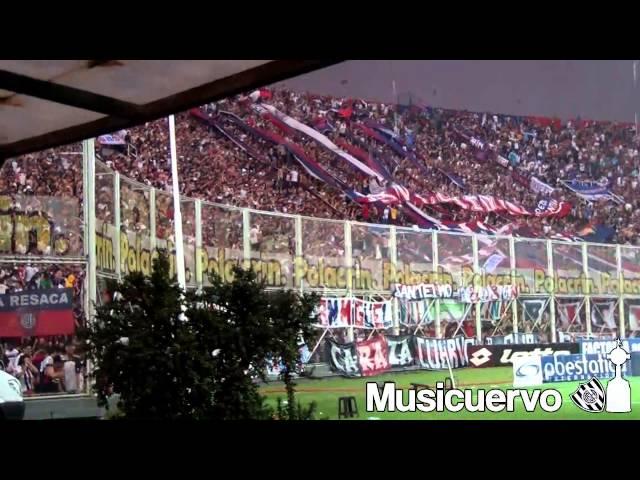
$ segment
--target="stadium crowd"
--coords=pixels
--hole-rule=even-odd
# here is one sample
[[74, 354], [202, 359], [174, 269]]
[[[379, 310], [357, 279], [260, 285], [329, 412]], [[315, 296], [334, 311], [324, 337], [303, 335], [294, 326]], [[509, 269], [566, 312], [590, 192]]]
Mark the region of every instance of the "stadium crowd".
[[14, 339], [0, 339], [0, 368], [19, 379], [22, 387], [23, 395], [28, 396], [35, 394], [41, 394], [80, 393], [84, 391], [86, 370], [84, 361], [81, 354], [81, 346], [75, 338], [67, 336], [57, 336], [53, 337], [23, 338], [18, 342]]
[[[532, 209], [548, 194], [531, 191], [528, 180], [532, 175], [554, 189], [551, 198], [573, 204], [570, 215], [562, 219], [551, 217], [527, 217], [509, 218], [504, 214], [482, 214], [437, 206], [427, 207], [433, 217], [459, 222], [477, 219], [497, 228], [511, 222], [531, 235], [548, 236], [564, 232], [578, 232], [590, 224], [611, 226], [615, 232], [610, 241], [635, 244], [640, 223], [640, 206], [637, 192], [640, 161], [634, 129], [628, 125], [576, 120], [562, 124], [557, 121], [414, 107], [401, 109], [395, 106], [315, 96], [274, 90], [265, 101], [295, 119], [320, 130], [335, 143], [344, 142], [380, 159], [395, 181], [417, 193], [440, 193], [454, 195], [492, 195]], [[402, 224], [412, 223], [403, 214], [401, 206], [361, 206], [349, 201], [343, 193], [309, 175], [286, 149], [249, 133], [221, 112], [228, 112], [242, 119], [246, 125], [278, 135], [302, 148], [304, 153], [349, 187], [364, 194], [375, 192], [387, 186], [365, 176], [309, 137], [270, 119], [253, 108], [254, 103], [245, 96], [204, 107], [204, 111], [247, 149], [242, 148], [214, 128], [186, 115], [178, 116], [177, 140], [181, 173], [181, 191], [187, 195], [216, 202], [265, 210], [322, 217]], [[144, 178], [159, 188], [169, 189], [167, 130], [165, 122], [153, 122], [153, 126], [131, 137], [138, 152], [150, 152], [163, 158], [160, 167], [148, 161], [114, 165], [138, 179], [145, 165]], [[363, 120], [370, 120], [391, 130], [414, 150], [427, 169], [420, 169], [386, 145], [361, 134], [356, 125]], [[605, 182], [611, 191], [623, 199], [621, 203], [605, 200], [594, 202], [583, 200], [562, 186], [561, 180], [579, 180]], [[482, 157], [459, 135], [461, 131], [482, 140], [510, 163], [506, 167]], [[225, 182], [218, 181], [219, 176], [204, 173], [224, 171]]]
[[[290, 149], [271, 140], [277, 137], [298, 147], [344, 185], [365, 195], [382, 191], [391, 183], [368, 177], [320, 143], [260, 110], [259, 105], [268, 104], [322, 133], [333, 142], [379, 160], [395, 182], [418, 194], [491, 195], [533, 210], [544, 197], [572, 203], [571, 213], [564, 218], [486, 214], [441, 205], [421, 206], [431, 217], [456, 222], [479, 220], [496, 228], [512, 223], [513, 230], [536, 236], [581, 232], [589, 226], [602, 225], [612, 228], [611, 242], [640, 245], [640, 207], [638, 137], [631, 125], [575, 119], [568, 121], [387, 104], [314, 95], [283, 90], [266, 90], [221, 101], [176, 116], [176, 137], [181, 194], [210, 202], [202, 207], [204, 244], [242, 250], [242, 218], [237, 210], [220, 208], [224, 205], [328, 219], [346, 219], [411, 226], [413, 222], [400, 205], [361, 205], [349, 199], [345, 192], [317, 178], [297, 161]], [[75, 144], [7, 160], [0, 171], [0, 214], [39, 214], [53, 223], [52, 241], [41, 244], [29, 234], [6, 236], [10, 224], [1, 224], [0, 253], [41, 254], [81, 255], [82, 249], [82, 179], [81, 144]], [[156, 187], [156, 236], [171, 240], [173, 227], [168, 125], [165, 118], [118, 133], [119, 142], [95, 142], [99, 163], [96, 181], [96, 216], [102, 223], [114, 223], [113, 169], [122, 173], [120, 201], [122, 225], [126, 231], [150, 232], [150, 197], [143, 185]], [[73, 339], [24, 339], [1, 339], [6, 364], [23, 375], [26, 391], [50, 387], [49, 377], [58, 389], [75, 389], [60, 376], [72, 356]], [[0, 264], [0, 294], [48, 285], [70, 285], [79, 291], [84, 273], [79, 266], [34, 264], [25, 266]], [[251, 253], [294, 253], [294, 223], [288, 219], [251, 213]], [[343, 256], [344, 231], [339, 224], [304, 219], [303, 246], [308, 255]], [[354, 257], [380, 259], [389, 253], [384, 238], [364, 228], [361, 234], [353, 233]], [[581, 199], [562, 185], [563, 180], [597, 181], [622, 199], [619, 203], [608, 199], [592, 202]], [[403, 151], [364, 133], [365, 122], [372, 122], [392, 132]], [[408, 261], [430, 255], [427, 247], [407, 236], [401, 260]], [[195, 210], [192, 202], [183, 202], [184, 231], [188, 239], [195, 236]], [[529, 180], [533, 176], [553, 189], [551, 194], [531, 190]], [[485, 145], [480, 151], [468, 139], [473, 137]], [[417, 163], [402, 152], [414, 153]], [[83, 320], [78, 306], [77, 321]]]
[[[566, 231], [577, 232], [589, 224], [604, 224], [616, 230], [611, 240], [622, 244], [639, 242], [640, 214], [638, 138], [630, 125], [576, 120], [566, 122], [429, 108], [403, 107], [275, 90], [263, 102], [312, 127], [316, 127], [337, 144], [345, 143], [381, 160], [396, 182], [419, 194], [490, 195], [533, 209], [547, 194], [530, 190], [527, 180], [532, 175], [554, 189], [551, 197], [573, 203], [573, 208], [568, 217], [509, 217], [505, 214], [481, 213], [436, 205], [424, 207], [432, 217], [458, 222], [477, 219], [495, 227], [511, 223], [536, 236], [548, 236]], [[227, 205], [318, 217], [411, 225], [400, 206], [362, 206], [348, 200], [344, 193], [311, 176], [284, 147], [246, 132], [239, 123], [279, 135], [301, 147], [305, 153], [350, 188], [364, 194], [377, 192], [387, 185], [367, 177], [315, 140], [257, 111], [250, 97], [240, 96], [203, 107], [205, 114], [223, 127], [233, 139], [188, 113], [178, 115], [176, 133], [181, 192], [185, 195]], [[124, 176], [170, 194], [171, 185], [167, 120], [158, 120], [123, 132], [123, 145], [97, 145], [99, 157], [110, 168], [120, 171]], [[77, 145], [24, 156], [6, 163], [0, 181], [0, 194], [81, 197], [82, 177], [79, 159], [68, 154], [79, 149]], [[148, 195], [123, 181], [121, 200], [123, 224], [136, 230], [149, 228]], [[619, 204], [610, 200], [586, 202], [561, 185], [562, 180], [606, 181], [611, 191], [624, 199]], [[391, 130], [427, 169], [421, 169], [387, 145], [362, 134], [358, 126], [366, 119]], [[98, 217], [106, 221], [113, 217], [113, 192], [98, 180]], [[171, 197], [158, 195], [158, 233], [161, 237], [171, 230]], [[510, 163], [507, 167], [486, 158], [487, 152], [479, 153], [458, 133], [462, 132], [481, 140]], [[203, 232], [205, 238], [216, 236], [214, 223], [207, 222]], [[242, 121], [232, 121], [231, 113]]]
[[[40, 337], [3, 338], [0, 332], [0, 368], [20, 379], [24, 394], [29, 395], [36, 393], [73, 393], [82, 391], [84, 378], [84, 364], [77, 338], [67, 335]], [[34, 262], [25, 264], [0, 264], [0, 295], [40, 289], [69, 288], [73, 290], [73, 312], [76, 328], [80, 327], [84, 321], [82, 294], [84, 271], [81, 266], [69, 265], [51, 265]]]

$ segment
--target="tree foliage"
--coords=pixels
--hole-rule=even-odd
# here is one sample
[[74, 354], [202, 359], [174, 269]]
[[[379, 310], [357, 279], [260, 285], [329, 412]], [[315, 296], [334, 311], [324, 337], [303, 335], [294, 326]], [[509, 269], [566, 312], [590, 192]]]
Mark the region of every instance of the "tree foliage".
[[[95, 389], [102, 404], [113, 394], [119, 395], [118, 409], [125, 418], [148, 419], [264, 419], [268, 418], [293, 419], [313, 417], [314, 407], [296, 409], [293, 374], [299, 361], [299, 341], [303, 338], [308, 342], [313, 341], [312, 317], [318, 298], [314, 295], [301, 295], [292, 291], [267, 292], [253, 271], [235, 268], [233, 282], [225, 283], [217, 276], [211, 277], [211, 285], [200, 292], [183, 292], [169, 274], [169, 261], [162, 254], [154, 263], [150, 278], [138, 273], [128, 274], [121, 283], [111, 282], [107, 287], [113, 292], [119, 292], [116, 299], [97, 308], [96, 318], [82, 335], [86, 339], [88, 355], [95, 367]], [[263, 379], [267, 362], [279, 358], [285, 365], [283, 376], [287, 391], [287, 405], [286, 414], [267, 407], [253, 376]]]

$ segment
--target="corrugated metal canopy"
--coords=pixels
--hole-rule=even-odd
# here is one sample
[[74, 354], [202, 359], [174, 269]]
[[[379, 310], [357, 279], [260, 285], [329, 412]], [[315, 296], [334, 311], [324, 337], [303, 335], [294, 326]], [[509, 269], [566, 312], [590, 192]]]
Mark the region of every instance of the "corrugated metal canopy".
[[331, 65], [338, 61], [304, 60], [0, 60], [0, 161], [21, 154], [81, 140], [132, 126], [212, 101]]

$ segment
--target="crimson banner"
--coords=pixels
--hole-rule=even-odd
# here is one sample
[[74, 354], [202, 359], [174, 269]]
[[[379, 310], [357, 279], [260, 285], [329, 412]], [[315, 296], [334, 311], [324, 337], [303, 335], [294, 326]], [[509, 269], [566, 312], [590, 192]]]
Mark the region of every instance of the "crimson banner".
[[383, 373], [390, 368], [388, 357], [388, 345], [384, 336], [378, 336], [368, 340], [356, 343], [356, 349], [358, 357], [361, 375], [364, 376], [371, 376]]
[[40, 289], [36, 290], [27, 290], [14, 293], [0, 295], [0, 337], [19, 337], [65, 335], [73, 334], [75, 330], [75, 323], [73, 315], [73, 289]]

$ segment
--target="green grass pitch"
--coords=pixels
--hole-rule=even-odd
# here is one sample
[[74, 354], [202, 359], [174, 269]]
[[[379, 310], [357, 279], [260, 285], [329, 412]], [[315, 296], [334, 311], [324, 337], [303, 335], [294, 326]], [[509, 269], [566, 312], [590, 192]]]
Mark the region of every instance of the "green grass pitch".
[[[368, 378], [347, 378], [335, 377], [323, 379], [301, 379], [297, 381], [297, 399], [304, 405], [314, 401], [318, 404], [317, 415], [319, 419], [338, 419], [338, 399], [342, 396], [355, 396], [359, 412], [359, 419], [402, 420], [590, 420], [640, 420], [640, 377], [629, 377], [632, 397], [632, 411], [628, 413], [591, 413], [583, 411], [573, 404], [569, 397], [582, 382], [568, 382], [544, 384], [540, 389], [553, 388], [559, 391], [563, 397], [562, 407], [557, 412], [549, 413], [539, 408], [531, 413], [525, 411], [521, 400], [516, 400], [516, 412], [469, 412], [464, 410], [460, 412], [418, 412], [414, 413], [386, 412], [366, 412], [365, 385], [368, 381], [384, 382], [393, 381], [401, 388], [408, 389], [411, 383], [427, 384], [435, 388], [435, 383], [446, 378], [448, 372], [438, 371], [416, 371], [412, 372], [396, 372]], [[493, 388], [508, 389], [512, 387], [512, 367], [497, 367], [481, 369], [466, 368], [454, 371], [456, 387], [488, 390]], [[275, 404], [278, 398], [285, 399], [284, 390], [280, 382], [271, 382], [262, 386], [262, 393], [267, 395], [269, 404]], [[601, 382], [606, 388], [607, 380]]]

